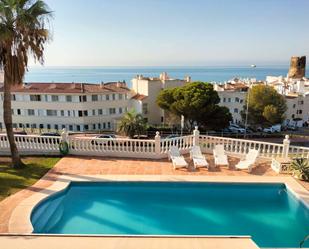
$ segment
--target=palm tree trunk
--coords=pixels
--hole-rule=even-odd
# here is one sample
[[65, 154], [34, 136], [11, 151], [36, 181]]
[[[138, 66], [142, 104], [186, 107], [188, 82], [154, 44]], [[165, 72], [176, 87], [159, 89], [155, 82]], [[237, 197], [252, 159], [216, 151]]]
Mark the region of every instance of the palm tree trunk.
[[4, 82], [4, 91], [3, 112], [3, 117], [6, 129], [8, 141], [9, 141], [11, 154], [12, 164], [13, 168], [20, 168], [24, 166], [24, 165], [21, 160], [16, 144], [14, 139], [13, 128], [12, 118], [11, 103], [11, 85], [9, 81], [5, 75]]

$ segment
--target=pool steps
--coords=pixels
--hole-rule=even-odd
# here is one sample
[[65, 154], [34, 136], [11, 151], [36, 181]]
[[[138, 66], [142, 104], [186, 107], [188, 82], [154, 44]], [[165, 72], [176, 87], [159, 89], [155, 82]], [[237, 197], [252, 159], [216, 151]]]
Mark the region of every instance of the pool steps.
[[32, 224], [36, 229], [37, 230], [42, 232], [42, 231], [46, 232], [54, 226], [60, 219], [64, 210], [63, 204], [62, 202], [65, 197], [65, 195], [59, 195], [59, 196], [55, 198], [52, 202], [49, 202], [43, 203], [39, 211], [34, 212], [34, 214], [31, 219]]

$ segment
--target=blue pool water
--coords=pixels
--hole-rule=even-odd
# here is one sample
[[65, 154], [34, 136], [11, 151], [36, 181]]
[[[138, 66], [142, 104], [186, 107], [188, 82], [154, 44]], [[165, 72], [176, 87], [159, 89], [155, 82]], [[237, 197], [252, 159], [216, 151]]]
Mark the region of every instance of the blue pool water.
[[298, 247], [300, 242], [309, 232], [309, 210], [287, 190], [284, 184], [248, 184], [214, 183], [135, 182], [119, 182], [81, 183], [73, 182], [67, 189], [48, 198], [42, 202], [33, 210], [31, 220], [34, 227], [34, 233], [71, 234], [100, 234], [165, 235], [251, 235], [254, 241], [261, 247]]

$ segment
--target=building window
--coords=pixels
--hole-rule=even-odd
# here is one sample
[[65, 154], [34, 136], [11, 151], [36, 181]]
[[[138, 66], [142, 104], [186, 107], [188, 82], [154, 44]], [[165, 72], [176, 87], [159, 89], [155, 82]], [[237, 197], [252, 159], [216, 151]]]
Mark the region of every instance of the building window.
[[30, 101], [41, 101], [41, 95], [30, 95]]
[[98, 101], [98, 95], [92, 95], [92, 101]]
[[293, 104], [293, 108], [296, 108], [296, 104]]
[[111, 127], [111, 123], [109, 121], [107, 124], [107, 128], [110, 129]]
[[112, 100], [116, 100], [116, 95], [114, 94], [112, 94]]
[[78, 131], [80, 131], [81, 127], [80, 129], [80, 125], [76, 125], [77, 132]]
[[237, 96], [235, 99], [235, 102], [239, 103], [240, 101], [240, 100]]
[[19, 128], [23, 128], [23, 124], [21, 123], [19, 123]]
[[123, 99], [123, 95], [121, 94], [119, 94], [118, 97], [119, 100], [122, 100]]
[[228, 98], [228, 102], [231, 102], [231, 98]]
[[57, 129], [59, 128], [57, 124], [54, 125], [55, 130], [59, 130]]
[[103, 110], [101, 109], [99, 109], [98, 112], [99, 115], [103, 115]]
[[67, 112], [69, 118], [71, 115], [71, 111], [69, 110]]
[[241, 100], [238, 102], [243, 103], [243, 99], [239, 99]]
[[92, 115], [95, 116], [96, 114], [96, 110], [92, 110]]
[[65, 116], [64, 111], [65, 110], [61, 110], [61, 116]]
[[110, 100], [110, 99], [109, 95], [106, 95], [106, 99], [107, 101]]
[[72, 96], [70, 95], [66, 95], [66, 102], [72, 102]]
[[78, 113], [78, 117], [82, 117], [83, 115], [83, 111], [79, 110]]
[[106, 123], [103, 123], [103, 129], [106, 129]]
[[234, 113], [238, 113], [238, 108], [234, 108]]
[[42, 125], [41, 123], [39, 126], [40, 129], [43, 129], [44, 127], [43, 123]]
[[19, 109], [17, 109], [17, 115], [21, 115], [21, 110]]
[[49, 124], [47, 124], [47, 129], [51, 129], [51, 125]]
[[72, 131], [73, 129], [73, 125], [69, 125], [69, 130]]
[[88, 111], [86, 110], [84, 110], [83, 113], [84, 116], [88, 116]]
[[297, 110], [297, 114], [302, 114], [302, 110]]
[[84, 125], [84, 129], [87, 130], [89, 129], [89, 125]]
[[35, 113], [34, 109], [28, 109], [28, 116], [34, 116], [35, 114]]
[[15, 94], [11, 94], [11, 99], [12, 101], [16, 101], [16, 95]]
[[93, 124], [92, 127], [93, 130], [96, 130], [96, 124]]
[[142, 112], [144, 115], [148, 114], [148, 104], [147, 103], [143, 103], [142, 106]]
[[226, 102], [226, 98], [223, 98], [223, 102]]
[[87, 96], [85, 95], [81, 96], [79, 96], [79, 102], [86, 102], [87, 100]]
[[51, 97], [51, 101], [54, 102], [58, 102], [59, 100], [59, 96], [57, 95], [52, 95]]
[[46, 110], [47, 117], [48, 116], [57, 116], [57, 110]]
[[112, 115], [116, 114], [116, 109], [114, 108], [109, 108], [109, 114]]
[[99, 122], [98, 126], [98, 129], [101, 129], [101, 124]]
[[123, 112], [123, 110], [120, 106], [119, 110], [119, 114], [122, 114]]
[[64, 129], [67, 127], [64, 125], [61, 126], [63, 130]]
[[165, 122], [164, 121], [164, 117], [162, 115], [161, 119], [161, 123]]

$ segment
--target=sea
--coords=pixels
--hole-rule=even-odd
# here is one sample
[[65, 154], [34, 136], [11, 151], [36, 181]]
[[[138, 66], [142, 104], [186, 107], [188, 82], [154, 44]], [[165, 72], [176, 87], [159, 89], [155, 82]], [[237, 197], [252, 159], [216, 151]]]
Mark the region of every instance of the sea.
[[96, 83], [105, 82], [126, 81], [129, 87], [131, 84], [131, 79], [137, 75], [143, 75], [149, 77], [158, 77], [163, 72], [167, 72], [170, 78], [175, 78], [182, 79], [186, 76], [191, 76], [192, 81], [199, 81], [217, 83], [227, 81], [236, 77], [239, 78], [255, 78], [258, 80], [265, 80], [267, 76], [286, 76], [288, 71], [289, 66], [261, 66], [253, 67], [249, 66], [227, 66], [183, 67], [100, 67], [34, 67], [30, 68], [25, 77], [25, 82], [33, 82], [48, 83], [52, 82], [59, 83]]

